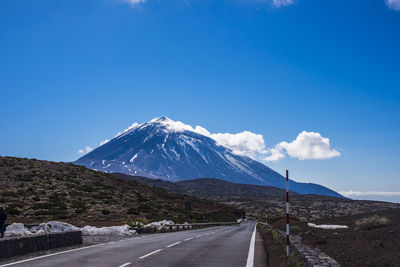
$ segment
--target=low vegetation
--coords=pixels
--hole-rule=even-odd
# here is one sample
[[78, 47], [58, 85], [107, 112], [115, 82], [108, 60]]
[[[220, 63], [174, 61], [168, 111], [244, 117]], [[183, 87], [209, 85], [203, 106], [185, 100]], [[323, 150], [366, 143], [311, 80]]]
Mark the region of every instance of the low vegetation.
[[298, 254], [294, 252], [290, 252], [289, 257], [286, 256], [286, 245], [283, 238], [281, 234], [275, 230], [271, 228], [266, 227], [265, 224], [260, 224], [260, 222], [257, 226], [257, 230], [261, 235], [264, 241], [264, 245], [266, 250], [267, 258], [267, 266], [276, 267], [284, 267], [288, 266], [292, 267], [305, 267], [306, 265], [301, 259], [301, 258]]
[[[325, 229], [309, 227], [306, 220], [291, 220], [290, 230], [292, 235], [299, 235], [302, 239], [302, 243], [311, 247], [316, 247], [331, 257], [344, 266], [399, 266], [400, 258], [399, 250], [400, 246], [398, 241], [400, 238], [400, 209], [397, 208], [345, 216], [339, 216], [322, 218], [311, 222], [316, 224], [339, 225], [345, 225], [350, 228], [344, 229]], [[283, 231], [286, 229], [286, 223], [284, 217], [273, 217], [267, 222], [276, 229]]]
[[[97, 225], [106, 225], [130, 222], [139, 220], [145, 223], [158, 220], [169, 219], [179, 223], [187, 222], [230, 221], [235, 221], [237, 211], [231, 207], [211, 201], [199, 199], [195, 197], [170, 192], [166, 190], [141, 184], [135, 181], [130, 181], [68, 163], [60, 163], [30, 159], [7, 157], [0, 157], [0, 205], [5, 206], [10, 218], [9, 223], [15, 222], [36, 223], [52, 220], [62, 220], [78, 225], [90, 224]], [[185, 202], [190, 204], [190, 209], [185, 208]]]
[[383, 227], [389, 224], [389, 220], [386, 217], [375, 215], [368, 217], [357, 220], [355, 222], [356, 229], [369, 230], [378, 228]]
[[[129, 180], [133, 180], [156, 187], [163, 188], [178, 193], [183, 193], [201, 198], [215, 201], [233, 206], [240, 210], [245, 210], [247, 217], [256, 219], [263, 221], [265, 217], [265, 209], [268, 208], [268, 217], [278, 217], [285, 214], [285, 190], [267, 186], [245, 185], [236, 184], [216, 179], [212, 179], [208, 178], [174, 182], [170, 182], [123, 174], [114, 174], [115, 176]], [[347, 216], [395, 208], [400, 208], [400, 204], [376, 201], [364, 201], [317, 195], [302, 195], [290, 192], [290, 215], [306, 221], [311, 221], [323, 218], [330, 218], [340, 216]]]

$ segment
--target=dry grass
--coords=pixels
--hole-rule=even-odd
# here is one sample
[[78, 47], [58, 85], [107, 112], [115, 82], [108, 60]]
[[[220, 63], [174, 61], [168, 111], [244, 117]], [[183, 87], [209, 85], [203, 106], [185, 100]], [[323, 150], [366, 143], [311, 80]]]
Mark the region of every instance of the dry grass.
[[[166, 190], [141, 184], [135, 181], [130, 181], [118, 178], [108, 174], [99, 172], [71, 164], [53, 162], [30, 159], [7, 157], [0, 157], [0, 205], [5, 207], [9, 216], [8, 223], [21, 222], [33, 224], [51, 220], [61, 220], [84, 226], [89, 223], [103, 225], [107, 223], [126, 223], [142, 218], [149, 222], [169, 219], [179, 223], [185, 222], [230, 221], [236, 220], [234, 209], [230, 207], [210, 201], [198, 199], [194, 197], [170, 192]], [[185, 209], [185, 202], [191, 202], [191, 210]]]
[[383, 227], [389, 224], [390, 221], [385, 217], [376, 215], [375, 215], [368, 217], [359, 219], [355, 221], [356, 229], [368, 230]]

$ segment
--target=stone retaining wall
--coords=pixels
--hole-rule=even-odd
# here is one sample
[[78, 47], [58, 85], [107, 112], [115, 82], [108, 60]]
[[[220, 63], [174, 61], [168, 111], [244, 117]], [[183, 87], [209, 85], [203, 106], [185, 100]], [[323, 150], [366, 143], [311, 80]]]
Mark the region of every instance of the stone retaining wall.
[[22, 255], [37, 251], [50, 249], [68, 246], [78, 245], [82, 244], [82, 231], [71, 231], [69, 232], [54, 233], [48, 234], [36, 235], [20, 237], [11, 237], [0, 239], [0, 259], [3, 259], [20, 255]]
[[[319, 250], [318, 248], [313, 248], [302, 244], [301, 240], [302, 240], [300, 236], [290, 235], [290, 247], [291, 251], [294, 251], [298, 253], [307, 267], [317, 267], [322, 266], [337, 267], [342, 266], [335, 260]], [[273, 228], [283, 236], [286, 242], [286, 233], [277, 229]]]

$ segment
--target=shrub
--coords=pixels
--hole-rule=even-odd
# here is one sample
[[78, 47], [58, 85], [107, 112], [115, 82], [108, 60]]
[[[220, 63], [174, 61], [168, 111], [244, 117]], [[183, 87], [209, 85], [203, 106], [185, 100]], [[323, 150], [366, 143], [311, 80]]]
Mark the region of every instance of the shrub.
[[55, 219], [67, 219], [68, 217], [68, 215], [66, 211], [64, 210], [54, 209], [50, 209], [52, 210], [39, 210], [34, 212], [34, 215], [37, 216], [50, 216]]
[[116, 203], [116, 201], [112, 199], [105, 199], [101, 201], [103, 202], [103, 203], [107, 205], [112, 205], [110, 204]]
[[71, 205], [71, 208], [75, 209], [80, 212], [87, 210], [88, 208], [85, 202], [74, 200]]
[[301, 232], [301, 228], [298, 226], [291, 226], [290, 229], [290, 233], [296, 235], [294, 234], [299, 234]]
[[6, 210], [8, 214], [13, 215], [17, 215], [21, 214], [21, 212], [17, 207], [13, 206], [8, 206]]
[[133, 207], [132, 207], [128, 209], [127, 212], [129, 214], [133, 214], [138, 215], [139, 213], [137, 209]]
[[79, 188], [79, 190], [86, 192], [94, 192], [95, 190], [96, 189], [92, 186], [88, 185], [81, 185]]
[[383, 227], [389, 224], [389, 220], [385, 217], [381, 217], [377, 215], [373, 215], [373, 216], [360, 219], [356, 221], [355, 220], [356, 229], [368, 230], [378, 228]]
[[34, 174], [18, 174], [17, 176], [20, 181], [28, 182], [33, 181]]
[[146, 213], [151, 212], [152, 208], [149, 206], [144, 204], [140, 204], [138, 207], [138, 211], [141, 212]]
[[91, 196], [95, 199], [113, 199], [112, 195], [110, 195], [106, 192], [102, 191], [103, 192], [100, 192]]
[[43, 202], [45, 203], [37, 203], [32, 206], [32, 209], [36, 210], [43, 209], [49, 209], [53, 207], [53, 205], [52, 204], [48, 202]]
[[101, 210], [101, 212], [103, 215], [107, 215], [111, 213], [110, 212], [108, 209], [105, 209]]
[[4, 197], [11, 198], [18, 198], [19, 196], [17, 192], [9, 191], [5, 191], [7, 192], [3, 192], [0, 194]]

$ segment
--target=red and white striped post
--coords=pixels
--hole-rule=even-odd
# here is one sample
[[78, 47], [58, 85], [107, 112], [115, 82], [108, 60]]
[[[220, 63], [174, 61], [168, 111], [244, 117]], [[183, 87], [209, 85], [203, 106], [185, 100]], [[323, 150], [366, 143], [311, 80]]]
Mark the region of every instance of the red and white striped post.
[[289, 256], [290, 234], [289, 236], [289, 173], [287, 169], [286, 171], [286, 234], [287, 256]]

